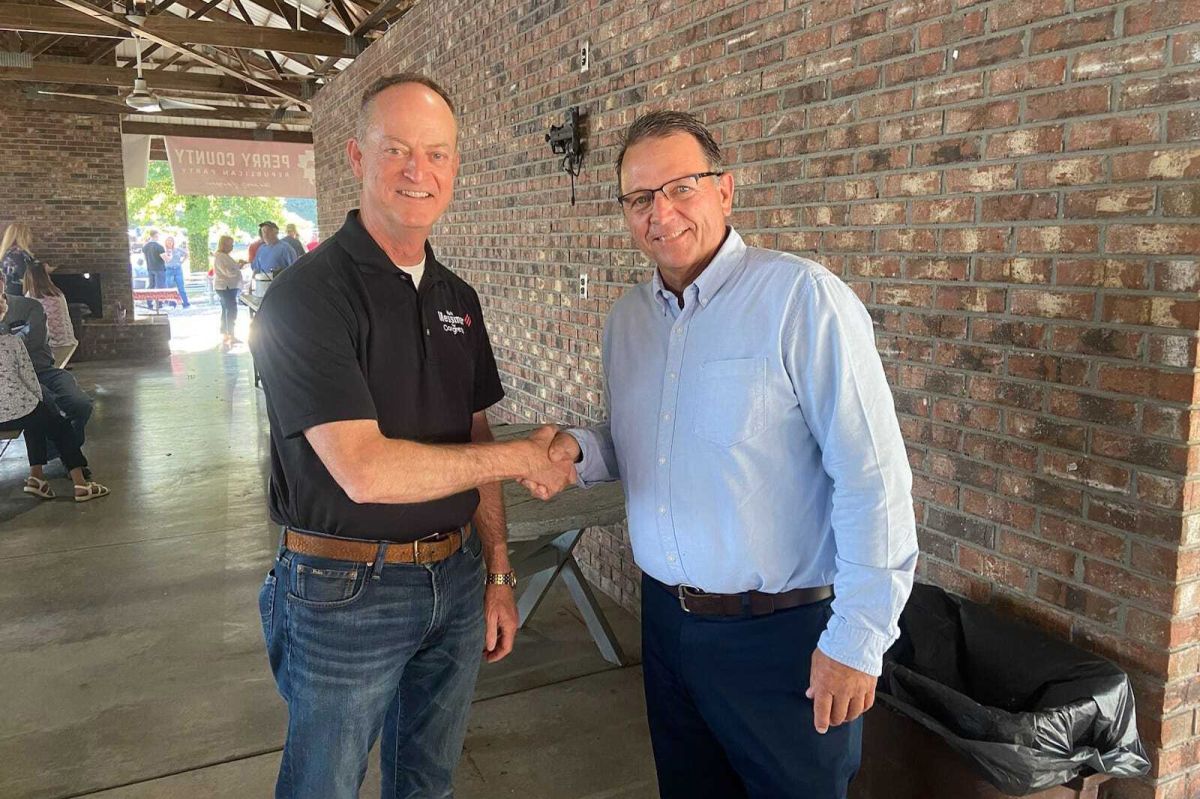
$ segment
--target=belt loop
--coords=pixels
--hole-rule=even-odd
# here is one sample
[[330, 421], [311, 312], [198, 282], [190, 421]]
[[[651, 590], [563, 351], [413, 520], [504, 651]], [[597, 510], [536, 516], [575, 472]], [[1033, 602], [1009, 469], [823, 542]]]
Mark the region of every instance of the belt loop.
[[743, 619], [744, 618], [749, 618], [754, 615], [752, 603], [752, 591], [747, 591], [740, 594]]
[[286, 550], [286, 537], [288, 529], [287, 525], [281, 525], [278, 545], [277, 550], [276, 560], [281, 560]]
[[385, 563], [386, 555], [388, 544], [387, 540], [381, 540], [378, 547], [374, 564], [368, 564], [372, 566], [370, 575], [372, 580], [379, 580]]

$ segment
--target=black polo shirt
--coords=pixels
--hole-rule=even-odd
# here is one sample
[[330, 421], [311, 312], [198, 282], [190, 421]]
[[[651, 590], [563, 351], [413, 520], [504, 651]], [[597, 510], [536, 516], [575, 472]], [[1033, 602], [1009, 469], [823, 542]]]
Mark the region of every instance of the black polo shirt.
[[468, 284], [440, 264], [427, 243], [425, 272], [418, 292], [408, 274], [396, 267], [363, 227], [356, 210], [333, 237], [280, 274], [264, 298], [251, 330], [250, 347], [263, 381], [271, 432], [270, 512], [274, 522], [303, 530], [360, 538], [409, 541], [468, 523], [480, 499], [475, 489], [430, 502], [407, 504], [355, 504], [339, 487], [308, 442], [303, 430], [332, 421], [374, 419], [386, 437], [433, 443], [468, 443], [473, 415], [502, 399], [503, 392], [477, 294]]

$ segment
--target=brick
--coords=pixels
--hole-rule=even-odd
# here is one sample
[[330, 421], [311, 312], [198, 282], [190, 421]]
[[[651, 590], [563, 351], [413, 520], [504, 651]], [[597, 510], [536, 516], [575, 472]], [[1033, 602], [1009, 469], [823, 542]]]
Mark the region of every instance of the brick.
[[989, 16], [990, 26], [994, 31], [1023, 26], [1066, 14], [1068, 7], [1066, 0], [1008, 0], [993, 7]]
[[902, 27], [933, 18], [949, 15], [954, 7], [950, 0], [896, 0], [887, 4], [887, 28], [892, 29]]
[[1160, 134], [1160, 123], [1157, 115], [1141, 115], [1130, 117], [1120, 117], [1108, 119], [1093, 119], [1068, 123], [1066, 141], [1069, 150], [1084, 150], [1123, 147], [1157, 142]]
[[1148, 289], [1146, 263], [1136, 260], [1102, 259], [1062, 259], [1058, 261], [1055, 282], [1063, 286], [1092, 286], [1100, 288]]
[[1122, 560], [1127, 546], [1124, 538], [1076, 519], [1070, 519], [1047, 513], [1042, 515], [1039, 527], [1039, 536], [1046, 540], [1059, 543], [1080, 552], [1112, 561]]
[[1106, 321], [1122, 324], [1182, 328], [1195, 331], [1200, 324], [1200, 301], [1156, 296], [1149, 297], [1140, 295], [1125, 296], [1108, 294], [1103, 299], [1102, 318]]
[[867, 64], [887, 60], [912, 53], [915, 46], [915, 36], [911, 30], [906, 30], [889, 35], [863, 41], [859, 44], [859, 64]]
[[1200, 217], [1200, 183], [1177, 186], [1164, 186], [1160, 191], [1162, 199], [1162, 209], [1164, 217], [1171, 217], [1192, 219]]
[[1025, 193], [1021, 194], [1010, 194], [984, 198], [981, 207], [980, 221], [988, 222], [1020, 220], [1025, 221], [1052, 219], [1058, 216], [1058, 195], [1051, 193]]
[[944, 77], [938, 81], [920, 84], [915, 89], [915, 107], [924, 108], [955, 104], [971, 100], [980, 99], [984, 96], [984, 73], [970, 74]]
[[1008, 249], [1011, 232], [1009, 228], [962, 228], [945, 230], [942, 235], [942, 250], [947, 253], [968, 252], [1002, 252]]
[[971, 324], [971, 338], [976, 341], [1010, 345], [1019, 347], [1036, 348], [1041, 347], [1046, 333], [1045, 324], [1013, 321], [1004, 321], [982, 318], [974, 318]]
[[1123, 462], [1178, 473], [1186, 471], [1188, 460], [1188, 451], [1186, 446], [1160, 441], [1151, 440], [1118, 432], [1096, 430], [1093, 435], [1092, 453]]
[[1051, 334], [1049, 346], [1056, 352], [1060, 352], [1107, 357], [1115, 357], [1133, 360], [1141, 357], [1144, 347], [1144, 335], [1107, 327], [1088, 327], [1060, 326], [1054, 328]]
[[1040, 570], [1060, 575], [1070, 576], [1074, 572], [1077, 554], [1070, 551], [1025, 535], [1021, 535], [1007, 531], [1000, 531], [997, 549], [999, 554], [1007, 556], [1025, 565], [1034, 567]]
[[1089, 225], [1077, 225], [1073, 226], [1019, 227], [1017, 234], [1017, 251], [1022, 252], [1035, 253], [1040, 252], [1055, 253], [1095, 252], [1098, 248], [1099, 232], [1097, 227]]
[[1200, 62], [1200, 34], [1194, 31], [1175, 34], [1172, 38], [1172, 62], [1177, 65]]
[[1189, 403], [1193, 401], [1193, 381], [1190, 375], [1160, 371], [1152, 369], [1125, 367], [1103, 364], [1098, 367], [1097, 387], [1103, 390], [1119, 393], [1152, 397], [1163, 401]]
[[1125, 35], [1134, 36], [1157, 30], [1162, 30], [1192, 23], [1200, 22], [1200, 8], [1191, 0], [1149, 0], [1127, 7], [1125, 14]]
[[1133, 423], [1137, 413], [1137, 404], [1128, 400], [1105, 397], [1079, 392], [1055, 389], [1050, 391], [1050, 412], [1056, 415], [1100, 424], [1129, 425]]
[[1020, 55], [1023, 49], [1022, 34], [1010, 34], [963, 45], [958, 50], [958, 57], [953, 59], [953, 71], [959, 71], [973, 69], [1011, 60]]
[[1003, 310], [1005, 299], [1005, 292], [1001, 290], [971, 287], [939, 286], [936, 291], [935, 307], [942, 310], [970, 311], [984, 313], [998, 313]]
[[1085, 557], [1084, 566], [1084, 582], [1088, 585], [1114, 595], [1142, 603], [1148, 608], [1171, 612], [1174, 602], [1174, 590], [1168, 582], [1149, 579], [1135, 574], [1122, 567]]
[[1045, 188], [1059, 186], [1078, 186], [1104, 182], [1105, 160], [1104, 156], [1088, 156], [1024, 163], [1021, 169], [1021, 188]]
[[850, 224], [861, 226], [874, 226], [903, 224], [905, 220], [905, 204], [898, 202], [878, 202], [853, 205], [850, 209]]
[[1117, 106], [1122, 110], [1128, 110], [1180, 103], [1187, 103], [1200, 99], [1200, 71], [1193, 70], [1188, 72], [1177, 72], [1171, 75], [1169, 79], [1153, 78], [1131, 79], [1123, 82]]
[[1064, 21], [1041, 26], [1034, 29], [1031, 35], [1029, 53], [1037, 54], [1105, 41], [1112, 40], [1116, 15], [1112, 10], [1100, 13], [1081, 17], [1076, 16]]
[[1010, 560], [964, 545], [958, 549], [959, 564], [962, 568], [991, 582], [1009, 586], [1022, 591], [1029, 587], [1031, 572], [1029, 568]]
[[968, 169], [958, 169], [948, 170], [945, 174], [946, 190], [951, 193], [964, 192], [992, 192], [1016, 189], [1016, 168], [1014, 164], [981, 166]]
[[1086, 86], [1051, 92], [1026, 98], [1026, 110], [1024, 121], [1029, 122], [1078, 117], [1105, 113], [1111, 109], [1111, 89], [1107, 86]]
[[983, 376], [970, 376], [967, 385], [967, 396], [974, 400], [988, 402], [1025, 410], [1034, 410], [1040, 407], [1044, 393], [1041, 388], [1026, 384], [1000, 380]]
[[1015, 352], [1008, 355], [1006, 372], [1009, 377], [1055, 383], [1061, 385], [1085, 386], [1088, 373], [1088, 366], [1086, 360], [1065, 358], [1057, 354], [1052, 355], [1022, 352]]
[[981, 259], [977, 259], [975, 274], [977, 280], [984, 282], [999, 282], [1033, 284], [1050, 282], [1051, 270], [1051, 263], [1049, 259], [1026, 258]]
[[958, 133], [1011, 126], [1017, 123], [1020, 113], [1020, 104], [1016, 101], [1004, 101], [984, 104], [967, 108], [946, 110], [945, 133]]
[[936, 236], [932, 230], [912, 229], [887, 229], [879, 232], [878, 241], [878, 247], [880, 251], [903, 252], [935, 252], [937, 248]]
[[996, 133], [987, 136], [986, 156], [988, 160], [1012, 158], [1037, 154], [1059, 152], [1063, 149], [1064, 127], [1060, 125], [1028, 128], [1008, 132]]
[[984, 33], [985, 15], [983, 11], [974, 11], [964, 14], [945, 18], [920, 27], [918, 35], [920, 49], [931, 49], [955, 43], [965, 39], [976, 38]]
[[1181, 109], [1183, 110], [1170, 111], [1167, 116], [1168, 121], [1167, 130], [1167, 142], [1179, 142], [1200, 139], [1200, 109]]
[[927, 166], [956, 163], [979, 160], [980, 150], [980, 137], [975, 136], [919, 144], [914, 147], [913, 158], [914, 166]]
[[1074, 454], [1051, 452], [1046, 452], [1042, 472], [1060, 480], [1080, 483], [1094, 489], [1120, 494], [1128, 491], [1131, 481], [1131, 473], [1128, 469], [1093, 458], [1080, 457]]
[[1106, 217], [1146, 216], [1153, 213], [1155, 202], [1155, 190], [1151, 187], [1128, 189], [1107, 189], [1083, 192], [1074, 192], [1066, 195], [1065, 217], [1077, 219], [1092, 219]]
[[1163, 37], [1155, 39], [1080, 53], [1075, 59], [1071, 74], [1074, 81], [1083, 81], [1160, 68], [1166, 65], [1167, 39]]
[[914, 200], [910, 203], [911, 211], [911, 223], [916, 224], [937, 224], [971, 222], [975, 217], [975, 201], [969, 197], [959, 197], [933, 200]]
[[940, 111], [930, 111], [897, 119], [886, 120], [881, 123], [880, 138], [881, 143], [893, 143], [926, 138], [939, 135], [942, 127], [942, 115]]
[[1113, 225], [1108, 229], [1107, 240], [1107, 249], [1113, 253], [1180, 254], [1195, 254], [1200, 248], [1200, 225], [1192, 224], [1150, 224], [1134, 225]]
[[1064, 55], [1037, 61], [1022, 61], [996, 68], [989, 76], [989, 95], [996, 96], [1063, 85], [1066, 78], [1067, 59]]
[[1074, 614], [1080, 615], [1105, 625], [1116, 625], [1119, 620], [1119, 603], [1102, 594], [1043, 573], [1037, 575], [1036, 594], [1040, 599], [1049, 602]]

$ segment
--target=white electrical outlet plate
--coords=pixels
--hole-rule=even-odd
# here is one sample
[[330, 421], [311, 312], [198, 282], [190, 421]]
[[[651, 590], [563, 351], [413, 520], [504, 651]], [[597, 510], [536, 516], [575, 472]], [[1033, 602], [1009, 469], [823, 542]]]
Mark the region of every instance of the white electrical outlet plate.
[[585, 273], [581, 273], [579, 277], [578, 295], [580, 299], [588, 299], [588, 275]]
[[590, 67], [590, 44], [588, 40], [584, 40], [581, 45], [579, 57], [579, 69], [581, 73], [587, 73]]

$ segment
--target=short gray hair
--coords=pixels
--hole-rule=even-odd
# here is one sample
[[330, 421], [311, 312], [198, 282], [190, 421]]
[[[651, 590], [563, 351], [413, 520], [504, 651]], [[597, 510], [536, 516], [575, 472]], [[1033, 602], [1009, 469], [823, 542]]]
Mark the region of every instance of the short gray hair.
[[628, 129], [616, 162], [617, 182], [620, 187], [621, 169], [626, 152], [631, 146], [643, 140], [653, 138], [662, 138], [679, 133], [691, 135], [701, 147], [710, 169], [714, 171], [721, 171], [723, 164], [723, 157], [719, 146], [708, 129], [694, 116], [685, 112], [665, 110], [660, 110], [647, 113], [637, 118]]
[[412, 72], [402, 72], [381, 77], [372, 83], [364, 92], [361, 98], [359, 115], [356, 126], [356, 136], [360, 141], [365, 137], [373, 103], [376, 97], [385, 90], [394, 86], [404, 84], [418, 84], [429, 88], [442, 98], [449, 108], [452, 114], [456, 114], [455, 106], [448, 93], [444, 88], [432, 79], [420, 73]]

